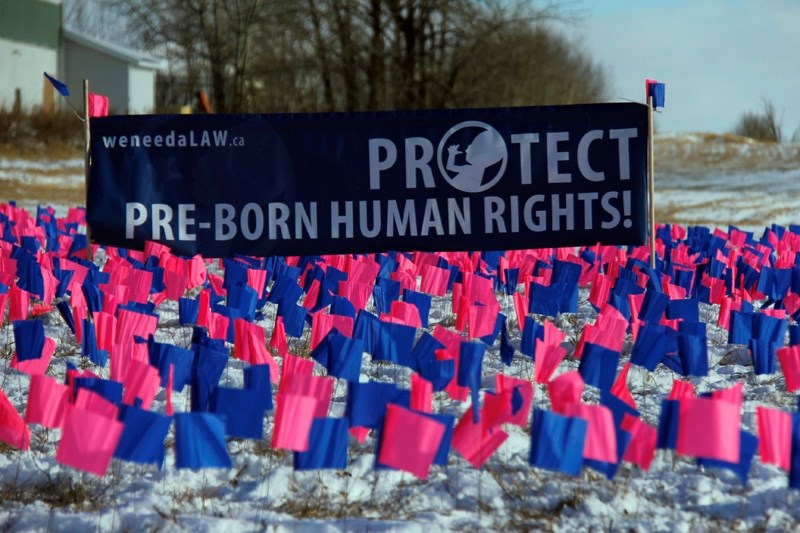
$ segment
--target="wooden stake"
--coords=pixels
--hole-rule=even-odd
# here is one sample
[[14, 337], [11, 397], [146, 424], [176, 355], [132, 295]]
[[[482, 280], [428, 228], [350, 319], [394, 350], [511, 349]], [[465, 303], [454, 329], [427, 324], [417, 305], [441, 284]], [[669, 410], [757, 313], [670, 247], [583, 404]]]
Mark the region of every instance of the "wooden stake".
[[[90, 161], [90, 144], [91, 140], [90, 131], [89, 102], [89, 80], [83, 80], [84, 116], [84, 144], [85, 182], [84, 180], [86, 204], [88, 205], [88, 197]], [[94, 262], [93, 254], [91, 234], [88, 222], [86, 226], [87, 246], [87, 260]]]
[[648, 162], [648, 210], [650, 245], [650, 264], [651, 268], [655, 268], [656, 264], [656, 248], [655, 243], [656, 239], [655, 230], [655, 213], [654, 190], [654, 167], [653, 163], [654, 141], [653, 108], [653, 98], [651, 94], [648, 98], [647, 104], [648, 108], [648, 152], [647, 156]]

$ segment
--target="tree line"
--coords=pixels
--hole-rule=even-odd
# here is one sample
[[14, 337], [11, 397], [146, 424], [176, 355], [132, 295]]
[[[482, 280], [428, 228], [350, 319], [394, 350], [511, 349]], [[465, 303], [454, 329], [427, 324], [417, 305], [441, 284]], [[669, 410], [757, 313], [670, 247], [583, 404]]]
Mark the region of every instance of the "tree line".
[[[507, 0], [108, 0], [102, 8], [115, 10], [126, 23], [125, 38], [133, 45], [167, 57], [170, 69], [160, 76], [158, 96], [160, 111], [172, 111], [181, 104], [192, 101], [197, 90], [207, 91], [217, 112], [302, 112], [561, 104], [606, 101], [610, 88], [605, 70], [557, 28], [567, 16], [560, 7]], [[91, 25], [91, 17], [70, 6], [82, 2], [67, 0], [64, 16], [75, 25]]]

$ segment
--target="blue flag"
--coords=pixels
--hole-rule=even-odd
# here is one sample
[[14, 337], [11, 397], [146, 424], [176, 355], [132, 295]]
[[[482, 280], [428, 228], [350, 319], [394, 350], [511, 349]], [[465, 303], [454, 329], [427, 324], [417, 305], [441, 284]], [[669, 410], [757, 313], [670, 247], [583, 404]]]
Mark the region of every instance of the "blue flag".
[[22, 361], [41, 358], [45, 342], [44, 325], [42, 321], [34, 319], [35, 320], [17, 320], [13, 322], [13, 331], [16, 348], [17, 360]]
[[306, 452], [294, 452], [294, 470], [335, 469], [343, 470], [347, 468], [348, 436], [348, 421], [344, 418], [317, 418], [313, 420], [309, 436], [309, 446]]
[[531, 466], [565, 473], [574, 476], [579, 474], [583, 464], [583, 451], [588, 425], [585, 419], [568, 417], [549, 411], [534, 409], [531, 433], [531, 444], [529, 462]]
[[733, 471], [740, 479], [742, 485], [746, 486], [749, 472], [753, 457], [758, 449], [758, 438], [742, 429], [740, 432], [740, 459], [738, 463], [729, 462], [705, 458], [697, 458], [698, 465], [709, 467], [724, 468]]
[[58, 80], [44, 72], [44, 75], [53, 86], [61, 95], [65, 97], [69, 97], [70, 93], [67, 85]]
[[175, 414], [176, 427], [175, 432], [175, 456], [176, 468], [185, 468], [196, 469], [210, 467], [230, 468], [233, 464], [227, 450], [225, 439], [225, 423], [223, 418], [211, 413], [199, 413], [189, 412]]
[[613, 384], [615, 377], [620, 355], [619, 352], [591, 343], [586, 343], [583, 352], [579, 365], [579, 371], [586, 384], [594, 386], [604, 391], [610, 390]]
[[160, 470], [163, 466], [165, 455], [164, 442], [172, 421], [172, 417], [153, 412], [143, 410], [137, 407], [129, 406], [122, 404], [119, 418], [125, 425], [114, 453], [114, 457], [123, 460], [143, 464], [155, 464]]

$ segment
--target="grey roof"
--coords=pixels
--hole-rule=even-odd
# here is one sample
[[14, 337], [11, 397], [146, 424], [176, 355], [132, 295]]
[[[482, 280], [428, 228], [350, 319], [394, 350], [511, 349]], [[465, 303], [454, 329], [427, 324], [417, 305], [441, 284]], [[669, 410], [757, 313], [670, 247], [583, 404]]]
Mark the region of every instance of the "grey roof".
[[157, 70], [166, 68], [167, 62], [165, 59], [155, 58], [145, 53], [127, 48], [122, 46], [98, 39], [70, 29], [63, 28], [63, 39], [70, 41], [136, 66], [143, 68]]

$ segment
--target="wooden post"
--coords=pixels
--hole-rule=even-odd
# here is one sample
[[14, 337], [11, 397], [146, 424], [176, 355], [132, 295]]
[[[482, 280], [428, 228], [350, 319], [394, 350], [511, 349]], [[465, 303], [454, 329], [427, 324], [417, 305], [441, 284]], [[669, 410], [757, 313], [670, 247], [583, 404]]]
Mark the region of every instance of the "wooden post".
[[[89, 81], [85, 79], [83, 82], [83, 89], [84, 111], [83, 115], [84, 121], [84, 144], [85, 182], [84, 180], [86, 204], [88, 204], [88, 197], [90, 161], [90, 144], [91, 140], [90, 131], [89, 102]], [[87, 244], [87, 258], [90, 262], [94, 260], [93, 254], [91, 234], [88, 222], [86, 226]]]
[[647, 156], [648, 162], [648, 210], [650, 246], [650, 264], [651, 268], [655, 268], [656, 264], [655, 206], [654, 195], [654, 172], [653, 155], [654, 149], [653, 98], [650, 94], [647, 99], [648, 113], [648, 152]]

